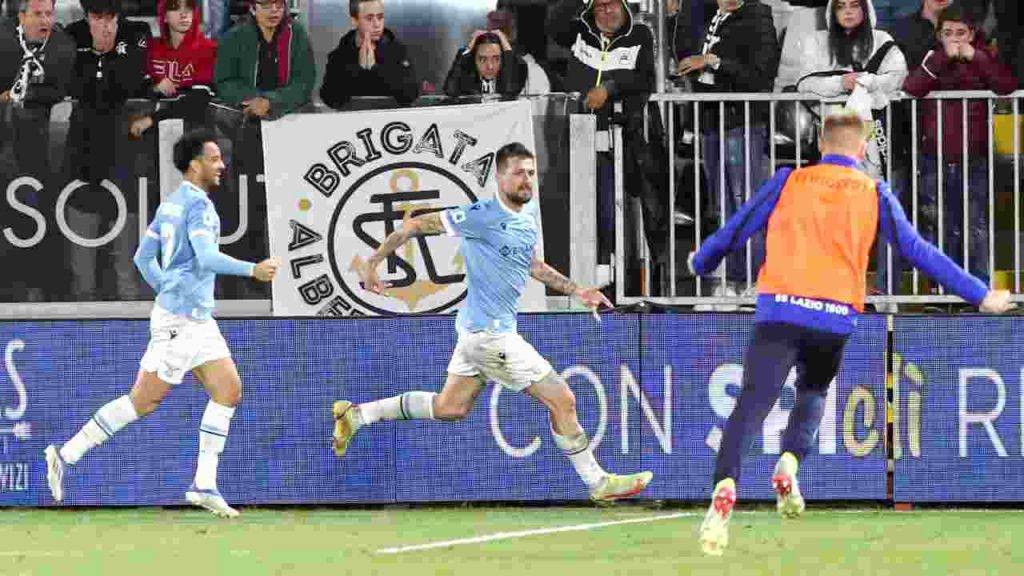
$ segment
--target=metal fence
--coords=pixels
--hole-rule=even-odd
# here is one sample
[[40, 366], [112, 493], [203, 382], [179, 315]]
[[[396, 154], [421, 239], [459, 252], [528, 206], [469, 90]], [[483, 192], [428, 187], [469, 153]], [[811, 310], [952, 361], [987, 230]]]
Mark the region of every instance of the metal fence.
[[[841, 100], [822, 100], [795, 93], [703, 94], [654, 94], [666, 125], [668, 185], [667, 204], [673, 210], [665, 254], [655, 254], [643, 239], [643, 222], [632, 218], [627, 206], [634, 199], [621, 178], [616, 180], [616, 290], [618, 304], [630, 304], [642, 301], [668, 304], [729, 307], [754, 302], [759, 265], [758, 238], [751, 238], [738, 263], [723, 264], [710, 279], [691, 276], [685, 259], [781, 166], [805, 166], [816, 161], [818, 119]], [[864, 169], [874, 177], [888, 180], [914, 226], [945, 253], [997, 287], [1019, 292], [1021, 281], [1021, 233], [1020, 210], [1021, 164], [1021, 91], [1001, 97], [986, 91], [935, 92], [920, 100], [899, 94], [883, 109], [875, 110], [875, 133]], [[902, 262], [891, 247], [880, 248], [869, 273], [869, 302], [879, 304], [959, 302]], [[624, 145], [621, 128], [614, 133], [616, 165], [622, 169]], [[627, 278], [628, 258], [641, 259], [641, 278]], [[634, 235], [640, 254], [628, 255], [629, 236]]]

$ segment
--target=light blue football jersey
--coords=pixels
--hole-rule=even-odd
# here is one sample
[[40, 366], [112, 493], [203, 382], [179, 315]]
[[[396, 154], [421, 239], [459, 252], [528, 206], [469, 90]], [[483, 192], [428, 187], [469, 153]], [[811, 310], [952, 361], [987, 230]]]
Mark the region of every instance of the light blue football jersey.
[[516, 332], [518, 302], [528, 278], [538, 236], [538, 203], [535, 199], [525, 205], [519, 213], [505, 206], [497, 197], [462, 207], [449, 209], [441, 213], [447, 233], [463, 238], [460, 248], [466, 267], [467, 300], [458, 313], [456, 323], [458, 329], [468, 331]]
[[211, 319], [214, 306], [214, 283], [217, 273], [251, 277], [255, 264], [235, 259], [219, 252], [220, 219], [211, 200], [203, 190], [186, 181], [174, 192], [162, 201], [134, 257], [135, 263], [145, 279], [157, 293], [157, 304], [172, 314], [183, 315], [199, 320]]

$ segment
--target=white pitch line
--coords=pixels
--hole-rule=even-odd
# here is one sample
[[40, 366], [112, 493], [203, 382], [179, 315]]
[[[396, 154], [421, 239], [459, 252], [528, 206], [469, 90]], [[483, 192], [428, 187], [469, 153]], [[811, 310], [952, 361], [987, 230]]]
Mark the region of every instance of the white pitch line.
[[502, 532], [481, 536], [399, 547], [383, 548], [375, 551], [379, 554], [394, 554], [469, 544], [473, 544], [541, 535], [558, 533], [591, 530], [611, 526], [650, 522], [702, 515], [696, 512], [680, 512], [676, 513], [613, 521], [518, 531], [514, 532]]
[[0, 551], [0, 558], [5, 557], [49, 558], [53, 558], [57, 557], [66, 558], [70, 556], [78, 557], [82, 556], [82, 553], [75, 551], [71, 552], [65, 551], [39, 551], [30, 550], [26, 551]]

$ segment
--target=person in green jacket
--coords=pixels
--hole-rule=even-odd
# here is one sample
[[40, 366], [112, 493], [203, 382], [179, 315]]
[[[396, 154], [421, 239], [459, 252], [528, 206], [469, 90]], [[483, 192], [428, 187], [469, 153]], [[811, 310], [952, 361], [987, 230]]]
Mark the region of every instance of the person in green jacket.
[[282, 116], [309, 102], [316, 80], [314, 57], [306, 29], [288, 14], [284, 0], [253, 0], [250, 10], [250, 16], [238, 22], [221, 40], [215, 67], [215, 80], [218, 98], [230, 106], [239, 106], [247, 116], [270, 119]]

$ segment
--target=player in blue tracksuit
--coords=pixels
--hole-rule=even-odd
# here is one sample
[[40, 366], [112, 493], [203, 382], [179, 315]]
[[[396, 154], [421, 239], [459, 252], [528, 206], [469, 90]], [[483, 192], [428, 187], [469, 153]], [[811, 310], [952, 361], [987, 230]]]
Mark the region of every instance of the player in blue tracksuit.
[[422, 215], [409, 220], [401, 229], [389, 235], [367, 262], [359, 262], [358, 271], [365, 288], [385, 295], [387, 286], [378, 277], [375, 267], [411, 237], [446, 233], [462, 238], [461, 251], [466, 263], [467, 300], [457, 317], [458, 341], [447, 370], [447, 380], [441, 393], [415, 391], [356, 406], [345, 399], [334, 403], [334, 450], [339, 457], [345, 453], [354, 434], [363, 426], [383, 420], [429, 419], [452, 421], [466, 417], [486, 380], [491, 379], [514, 391], [525, 391], [549, 408], [553, 439], [570, 461], [596, 501], [609, 501], [631, 496], [643, 490], [652, 478], [650, 471], [627, 475], [607, 474], [596, 461], [588, 438], [577, 420], [575, 398], [565, 381], [539, 353], [517, 333], [516, 317], [519, 298], [529, 276], [566, 295], [573, 295], [591, 308], [610, 304], [597, 288], [581, 288], [536, 257], [538, 203], [534, 198], [536, 167], [534, 155], [520, 143], [503, 146], [496, 154], [496, 175], [499, 191], [497, 197], [467, 206]]
[[701, 528], [700, 543], [706, 554], [720, 555], [728, 544], [728, 526], [737, 497], [741, 458], [775, 402], [792, 368], [797, 368], [796, 399], [782, 442], [782, 452], [771, 481], [777, 494], [777, 507], [782, 516], [795, 517], [805, 510], [797, 479], [798, 465], [810, 449], [821, 420], [830, 383], [839, 370], [844, 347], [864, 306], [867, 268], [872, 247], [880, 233], [906, 259], [948, 289], [987, 312], [1003, 312], [1012, 307], [1007, 291], [991, 290], [921, 238], [907, 220], [900, 205], [885, 182], [875, 182], [857, 168], [865, 156], [870, 128], [855, 112], [849, 110], [831, 113], [824, 119], [820, 142], [822, 161], [814, 166], [781, 170], [689, 259], [695, 274], [709, 274], [730, 251], [741, 250], [749, 237], [766, 227], [767, 255], [758, 277], [758, 299], [754, 330], [745, 354], [742, 389], [722, 435], [716, 461], [712, 501]]
[[214, 135], [195, 131], [182, 137], [174, 146], [174, 164], [185, 175], [182, 185], [162, 201], [134, 257], [137, 268], [158, 294], [150, 319], [150, 340], [131, 392], [104, 405], [76, 434], [59, 448], [52, 444], [45, 449], [49, 485], [53, 498], [60, 503], [64, 497], [63, 481], [65, 466], [77, 463], [85, 453], [99, 445], [128, 424], [154, 411], [169, 391], [190, 370], [205, 387], [211, 398], [204, 412], [200, 426], [199, 450], [195, 481], [186, 493], [186, 501], [224, 517], [238, 515], [222, 498], [216, 486], [217, 464], [227, 438], [231, 418], [241, 397], [241, 381], [228, 347], [213, 318], [215, 275], [222, 274], [250, 277], [269, 283], [275, 275], [279, 263], [271, 258], [256, 264], [238, 260], [219, 252], [220, 220], [208, 193], [218, 186], [225, 166]]

